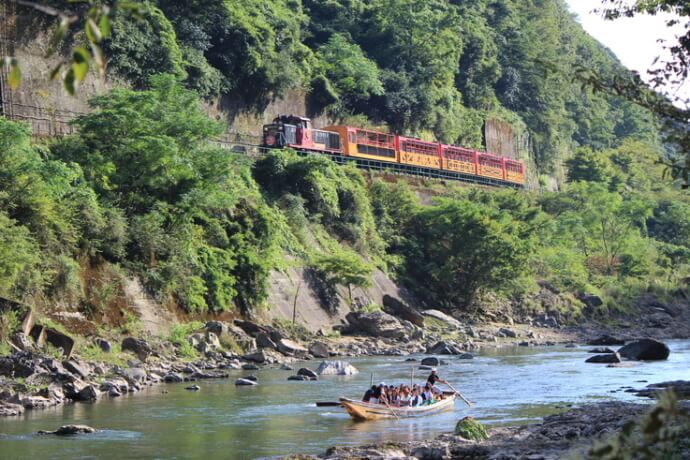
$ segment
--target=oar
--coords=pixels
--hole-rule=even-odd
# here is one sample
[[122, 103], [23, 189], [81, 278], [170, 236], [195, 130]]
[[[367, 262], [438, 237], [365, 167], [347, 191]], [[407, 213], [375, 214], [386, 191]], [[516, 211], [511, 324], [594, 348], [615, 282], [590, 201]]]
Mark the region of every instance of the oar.
[[336, 407], [341, 406], [343, 405], [339, 402], [317, 402], [315, 403], [316, 407]]
[[385, 404], [393, 414], [399, 422], [400, 418], [399, 417], [391, 407], [387, 401], [386, 399]]
[[453, 387], [450, 383], [446, 382], [446, 385], [449, 387], [470, 407], [472, 407], [472, 403], [468, 400], [458, 391]]

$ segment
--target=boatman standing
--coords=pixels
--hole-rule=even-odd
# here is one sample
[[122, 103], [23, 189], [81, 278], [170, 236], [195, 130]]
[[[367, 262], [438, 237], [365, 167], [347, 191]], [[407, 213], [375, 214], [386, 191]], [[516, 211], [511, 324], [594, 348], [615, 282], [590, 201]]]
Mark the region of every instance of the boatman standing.
[[436, 368], [431, 369], [431, 373], [428, 378], [427, 381], [431, 386], [434, 389], [439, 392], [442, 392], [434, 386], [438, 382], [448, 385], [447, 384], [447, 382], [441, 378], [439, 376]]

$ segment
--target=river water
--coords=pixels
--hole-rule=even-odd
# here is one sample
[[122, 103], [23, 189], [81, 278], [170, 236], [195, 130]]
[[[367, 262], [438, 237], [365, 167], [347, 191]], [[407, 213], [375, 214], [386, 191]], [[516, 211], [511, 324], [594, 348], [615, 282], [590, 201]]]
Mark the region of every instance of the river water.
[[[646, 401], [621, 391], [622, 387], [642, 387], [649, 383], [690, 378], [690, 341], [672, 341], [669, 361], [640, 364], [633, 368], [607, 368], [603, 365], [585, 364], [587, 347], [509, 348], [483, 352], [472, 361], [447, 357], [448, 364], [439, 367], [439, 373], [476, 404], [470, 411], [461, 401], [456, 401], [455, 410], [424, 418], [355, 423], [339, 408], [315, 408], [313, 401], [336, 401], [339, 396], [360, 398], [372, 379], [392, 384], [411, 381], [413, 364], [404, 357], [359, 358], [350, 360], [362, 372], [351, 377], [325, 377], [316, 382], [292, 382], [285, 379], [294, 372], [271, 369], [255, 372], [261, 384], [253, 387], [234, 387], [234, 378], [251, 373], [236, 370], [229, 380], [201, 382], [201, 392], [184, 391], [185, 384], [160, 385], [131, 396], [103, 400], [94, 404], [74, 404], [43, 411], [30, 411], [22, 417], [0, 419], [0, 459], [250, 459], [296, 453], [318, 453], [335, 444], [356, 444], [429, 438], [452, 429], [461, 416], [471, 415], [489, 424], [532, 422], [547, 414], [565, 409], [567, 405], [609, 399]], [[67, 438], [35, 435], [36, 431], [52, 429], [71, 423], [90, 425], [103, 431], [93, 435]], [[426, 371], [415, 371], [415, 381], [426, 379]], [[310, 362], [310, 367], [315, 368], [319, 362]]]

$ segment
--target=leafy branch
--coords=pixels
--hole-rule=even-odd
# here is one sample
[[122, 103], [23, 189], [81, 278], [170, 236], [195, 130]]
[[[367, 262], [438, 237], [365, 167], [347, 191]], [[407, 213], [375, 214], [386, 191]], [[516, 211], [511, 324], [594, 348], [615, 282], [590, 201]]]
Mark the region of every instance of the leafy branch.
[[[141, 4], [134, 1], [122, 0], [110, 4], [95, 0], [69, 0], [74, 4], [83, 4], [85, 8], [79, 8], [77, 12], [57, 9], [42, 2], [37, 2], [22, 0], [9, 0], [21, 6], [31, 8], [48, 16], [52, 16], [58, 20], [58, 24], [51, 36], [46, 58], [55, 55], [64, 41], [72, 31], [80, 27], [86, 38], [87, 46], [79, 45], [74, 46], [66, 58], [60, 61], [52, 70], [50, 74], [51, 80], [61, 80], [65, 89], [69, 94], [74, 95], [79, 85], [86, 77], [91, 69], [95, 69], [100, 76], [104, 75], [107, 63], [101, 46], [104, 40], [110, 36], [114, 17], [117, 12], [124, 11], [136, 17], [141, 18]], [[0, 66], [8, 70], [7, 80], [12, 91], [18, 89], [21, 84], [22, 78], [21, 66], [17, 58], [12, 56], [4, 56], [0, 62]]]

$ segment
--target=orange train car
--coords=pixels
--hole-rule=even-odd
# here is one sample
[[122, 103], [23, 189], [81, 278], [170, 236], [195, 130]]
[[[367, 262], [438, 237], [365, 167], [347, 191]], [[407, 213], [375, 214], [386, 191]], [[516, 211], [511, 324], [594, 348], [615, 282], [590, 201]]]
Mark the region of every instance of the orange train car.
[[343, 154], [347, 156], [398, 163], [399, 159], [396, 144], [395, 136], [390, 134], [369, 130], [344, 126], [330, 126], [323, 129], [326, 131], [338, 133], [341, 140]]
[[442, 167], [439, 144], [401, 136], [396, 136], [396, 145], [399, 155], [399, 159], [400, 163], [405, 164], [424, 167], [428, 168], [441, 169]]
[[478, 152], [461, 147], [444, 144], [440, 145], [442, 162], [442, 169], [471, 175], [477, 175], [477, 162]]
[[525, 185], [525, 170], [524, 163], [520, 161], [507, 158], [503, 158], [504, 166], [505, 181], [521, 185]]
[[477, 157], [477, 175], [498, 180], [505, 180], [505, 177], [503, 167], [503, 158], [498, 156], [486, 153], [478, 153]]

